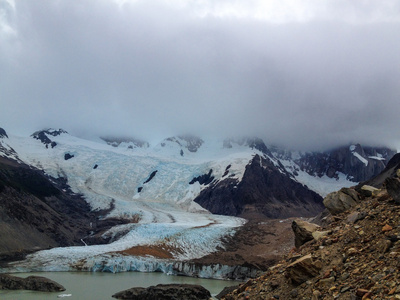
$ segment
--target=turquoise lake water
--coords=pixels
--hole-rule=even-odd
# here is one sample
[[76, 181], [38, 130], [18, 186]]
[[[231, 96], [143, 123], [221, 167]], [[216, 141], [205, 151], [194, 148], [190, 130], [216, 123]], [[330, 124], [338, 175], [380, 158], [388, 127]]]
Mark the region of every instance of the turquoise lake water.
[[[13, 275], [22, 277], [26, 277], [32, 275], [43, 276], [58, 282], [66, 288], [65, 292], [48, 293], [29, 291], [0, 291], [0, 300], [23, 300], [27, 299], [32, 300], [63, 299], [77, 299], [81, 300], [86, 299], [106, 300], [115, 299], [111, 296], [120, 291], [134, 287], [146, 287], [159, 284], [176, 283], [197, 284], [202, 286], [209, 290], [212, 295], [218, 294], [224, 287], [238, 284], [241, 282], [195, 278], [180, 276], [174, 276], [161, 273], [121, 272], [122, 273], [82, 272], [42, 272], [38, 273], [18, 273]], [[72, 294], [68, 297], [59, 298], [60, 294]]]

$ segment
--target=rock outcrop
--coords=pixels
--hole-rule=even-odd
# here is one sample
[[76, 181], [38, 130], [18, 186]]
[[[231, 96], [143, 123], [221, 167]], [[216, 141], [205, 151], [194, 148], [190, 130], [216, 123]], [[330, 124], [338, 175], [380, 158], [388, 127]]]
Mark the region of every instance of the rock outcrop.
[[281, 218], [307, 216], [314, 216], [323, 210], [322, 199], [319, 195], [309, 189], [305, 186], [293, 180], [290, 176], [284, 169], [278, 167], [268, 159], [256, 154], [247, 166], [241, 182], [237, 182], [235, 178], [227, 178], [217, 182], [211, 182], [200, 194], [194, 201], [211, 212], [217, 214], [240, 216], [247, 218], [252, 218], [256, 216], [261, 216], [269, 218]]
[[49, 128], [44, 130], [38, 131], [32, 134], [31, 136], [36, 139], [41, 141], [46, 147], [47, 149], [50, 145], [52, 149], [53, 148], [57, 145], [57, 143], [49, 138], [49, 136], [54, 136], [52, 137], [58, 136], [62, 134], [67, 134], [68, 132], [62, 129], [57, 130]]
[[286, 276], [293, 284], [297, 285], [302, 283], [318, 275], [322, 267], [321, 261], [313, 259], [311, 253], [298, 259], [292, 263], [287, 266], [286, 272]]
[[313, 234], [316, 231], [321, 227], [316, 224], [314, 224], [306, 221], [300, 220], [294, 220], [292, 223], [292, 229], [294, 233], [295, 237], [295, 246], [298, 247], [309, 241], [314, 239]]
[[209, 300], [211, 296], [210, 292], [203, 287], [198, 285], [184, 284], [160, 284], [156, 286], [151, 286], [147, 288], [143, 288], [139, 287], [130, 289], [114, 294], [112, 297], [119, 299], [144, 300], [173, 300], [177, 299], [198, 300]]
[[359, 187], [361, 187], [361, 185], [369, 185], [377, 188], [381, 188], [387, 178], [393, 177], [397, 175], [396, 173], [400, 168], [400, 153], [397, 154], [393, 156], [393, 157], [388, 163], [385, 169], [379, 174], [373, 177], [362, 183], [360, 183]]
[[46, 292], [56, 292], [65, 291], [64, 287], [56, 282], [47, 278], [39, 276], [30, 276], [26, 278], [22, 278], [9, 275], [5, 274], [0, 274], [0, 290], [30, 290]]
[[387, 178], [385, 181], [385, 186], [389, 195], [392, 197], [397, 204], [400, 204], [400, 182], [399, 178]]
[[331, 214], [334, 215], [341, 213], [356, 205], [359, 200], [358, 193], [354, 189], [348, 188], [343, 188], [336, 192], [331, 193], [326, 196], [323, 201], [324, 206], [328, 209]]

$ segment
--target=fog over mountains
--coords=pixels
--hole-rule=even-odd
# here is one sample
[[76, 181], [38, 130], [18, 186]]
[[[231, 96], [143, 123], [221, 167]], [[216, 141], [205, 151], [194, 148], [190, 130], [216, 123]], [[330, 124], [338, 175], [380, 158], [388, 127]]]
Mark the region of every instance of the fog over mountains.
[[400, 76], [399, 1], [365, 1], [361, 3], [311, 0], [304, 3], [297, 1], [184, 1], [104, 0], [62, 1], [37, 3], [27, 0], [0, 0], [0, 118], [4, 127], [16, 133], [31, 134], [32, 128], [61, 127], [78, 136], [101, 135], [133, 135], [143, 139], [158, 141], [165, 137], [189, 133], [201, 136], [259, 136], [269, 143], [295, 149], [326, 149], [345, 144], [355, 143], [393, 146], [398, 143], [398, 124], [400, 89], [398, 82]]

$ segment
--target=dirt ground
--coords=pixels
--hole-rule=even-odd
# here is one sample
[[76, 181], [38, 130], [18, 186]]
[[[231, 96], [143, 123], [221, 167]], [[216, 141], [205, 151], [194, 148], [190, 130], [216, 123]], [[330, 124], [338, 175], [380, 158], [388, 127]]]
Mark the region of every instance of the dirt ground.
[[291, 227], [292, 219], [279, 220], [277, 219], [264, 220], [260, 219], [254, 219], [247, 222], [244, 226], [240, 228], [234, 236], [225, 241], [225, 248], [199, 259], [193, 261], [201, 264], [213, 264], [217, 263], [227, 265], [240, 265], [258, 269], [265, 270], [280, 260], [284, 254], [288, 253], [294, 246], [294, 235]]

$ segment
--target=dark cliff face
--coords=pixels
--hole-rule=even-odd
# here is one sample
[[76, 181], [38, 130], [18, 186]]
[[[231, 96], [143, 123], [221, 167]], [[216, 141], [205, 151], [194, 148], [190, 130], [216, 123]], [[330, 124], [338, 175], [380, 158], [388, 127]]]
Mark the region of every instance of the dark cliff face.
[[394, 155], [391, 160], [387, 163], [387, 165], [383, 171], [376, 176], [366, 181], [359, 184], [359, 188], [363, 185], [369, 185], [373, 186], [377, 188], [381, 188], [387, 178], [390, 178], [395, 176], [397, 172], [400, 168], [400, 153], [399, 153], [395, 155]]
[[205, 189], [200, 194], [194, 201], [213, 213], [226, 215], [241, 216], [250, 218], [254, 216], [272, 218], [282, 218], [298, 216], [314, 216], [323, 210], [322, 197], [301, 184], [291, 179], [290, 175], [280, 168], [275, 166], [269, 159], [256, 155], [247, 166], [242, 181], [238, 183], [236, 179], [230, 178], [211, 184]]
[[392, 158], [395, 153], [395, 151], [385, 148], [362, 147], [362, 146], [358, 144], [353, 146], [338, 148], [327, 152], [317, 153], [319, 152], [306, 153], [299, 158], [295, 160], [296, 164], [304, 171], [311, 175], [321, 177], [325, 175], [331, 178], [337, 178], [339, 172], [345, 174], [349, 180], [356, 182], [364, 181], [367, 180], [383, 171], [388, 161]]
[[8, 136], [6, 132], [3, 128], [0, 127], [0, 138], [8, 138]]
[[62, 129], [57, 130], [53, 129], [46, 129], [44, 130], [38, 131], [32, 134], [31, 136], [36, 139], [41, 141], [48, 149], [49, 145], [53, 148], [58, 145], [57, 144], [57, 143], [53, 141], [48, 137], [50, 136], [54, 136], [52, 137], [58, 136], [64, 133], [68, 133], [68, 132]]
[[53, 183], [39, 171], [10, 159], [0, 157], [0, 241], [0, 260], [18, 256], [31, 251], [53, 247], [80, 244], [79, 239], [87, 235], [89, 231], [90, 216], [89, 215], [90, 209], [87, 203], [81, 197], [68, 195], [62, 190], [67, 188], [64, 182]]

